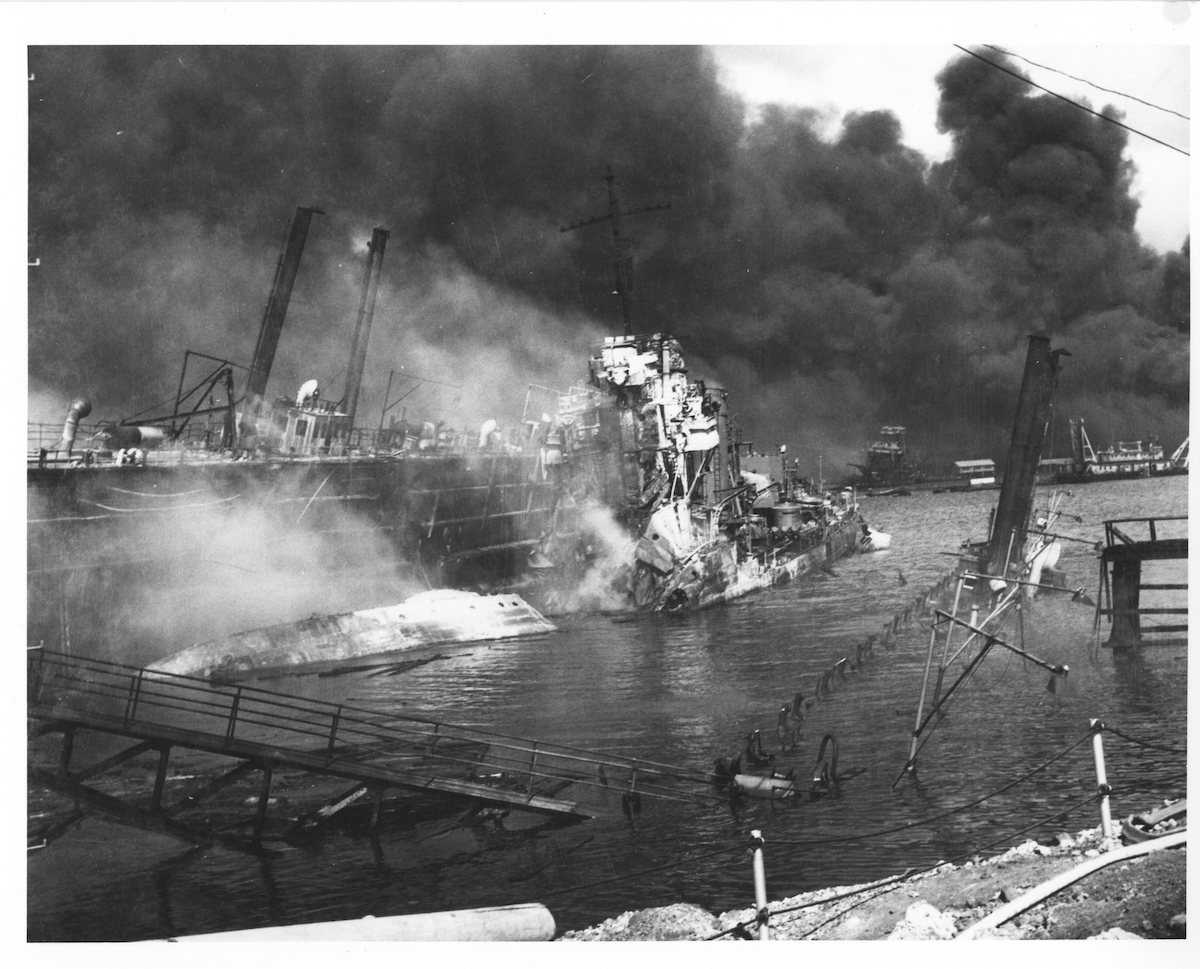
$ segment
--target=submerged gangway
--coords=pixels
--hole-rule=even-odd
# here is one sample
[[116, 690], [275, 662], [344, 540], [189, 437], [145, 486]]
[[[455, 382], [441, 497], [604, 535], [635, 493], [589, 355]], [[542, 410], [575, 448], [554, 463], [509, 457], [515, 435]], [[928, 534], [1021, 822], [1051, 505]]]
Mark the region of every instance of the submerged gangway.
[[[309, 816], [315, 822], [368, 793], [375, 797], [372, 827], [378, 822], [380, 800], [387, 789], [431, 793], [501, 808], [569, 818], [589, 818], [596, 810], [558, 796], [564, 790], [605, 792], [594, 800], [601, 805], [617, 797], [627, 815], [640, 813], [642, 797], [720, 803], [725, 800], [709, 788], [709, 774], [656, 762], [511, 736], [444, 722], [325, 701], [251, 686], [155, 672], [102, 660], [77, 657], [46, 649], [33, 649], [28, 654], [28, 715], [31, 739], [56, 732], [63, 738], [56, 772], [30, 766], [30, 779], [129, 823], [186, 837], [196, 834], [176, 818], [256, 769], [262, 776], [253, 835], [260, 838], [270, 798], [272, 772], [283, 767], [354, 781], [356, 786]], [[149, 810], [120, 801], [86, 786], [84, 782], [149, 751], [158, 751], [158, 766]], [[163, 799], [170, 752], [176, 747], [234, 758], [239, 764], [168, 806]], [[134, 746], [82, 769], [70, 763], [77, 731], [94, 731], [135, 741]]]

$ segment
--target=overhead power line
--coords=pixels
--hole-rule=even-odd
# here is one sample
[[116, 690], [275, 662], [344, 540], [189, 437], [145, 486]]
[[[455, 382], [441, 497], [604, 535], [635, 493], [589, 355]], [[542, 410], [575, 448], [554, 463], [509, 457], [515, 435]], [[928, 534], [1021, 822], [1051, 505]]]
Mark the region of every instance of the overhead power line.
[[1090, 81], [1039, 63], [1014, 52], [992, 45], [983, 46], [1007, 56], [1018, 58], [1033, 66], [1056, 73], [1088, 85], [1101, 91], [1130, 99], [1139, 103], [1176, 116], [1189, 121], [1190, 117], [1179, 112], [1153, 103], [1123, 92], [1101, 86]]
[[977, 53], [959, 45], [955, 44], [956, 48], [971, 56], [976, 58], [998, 70], [1017, 78], [1023, 82], [1088, 113], [1100, 118], [1105, 121], [1123, 128], [1186, 156], [1190, 158], [1190, 152], [1184, 150], [1118, 121], [1042, 86], [1023, 76], [981, 56]]

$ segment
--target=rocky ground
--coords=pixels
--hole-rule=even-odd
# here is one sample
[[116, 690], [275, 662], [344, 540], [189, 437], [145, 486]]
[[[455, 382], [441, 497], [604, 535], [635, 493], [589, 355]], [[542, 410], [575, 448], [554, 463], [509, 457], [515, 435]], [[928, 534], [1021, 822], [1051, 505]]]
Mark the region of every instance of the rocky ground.
[[[1120, 841], [1102, 839], [1099, 827], [1071, 835], [1062, 833], [1046, 845], [1030, 840], [998, 856], [954, 866], [949, 865], [903, 880], [823, 889], [770, 903], [772, 939], [801, 940], [950, 939], [1022, 893], [1091, 858], [1120, 846]], [[1012, 939], [1181, 938], [1186, 935], [1186, 846], [1119, 862], [1092, 873], [980, 937]], [[714, 915], [694, 905], [684, 903], [623, 914], [596, 926], [563, 934], [562, 940], [591, 941], [674, 940], [706, 940], [746, 922], [754, 934], [752, 908]], [[739, 939], [739, 933], [728, 933], [722, 939]]]

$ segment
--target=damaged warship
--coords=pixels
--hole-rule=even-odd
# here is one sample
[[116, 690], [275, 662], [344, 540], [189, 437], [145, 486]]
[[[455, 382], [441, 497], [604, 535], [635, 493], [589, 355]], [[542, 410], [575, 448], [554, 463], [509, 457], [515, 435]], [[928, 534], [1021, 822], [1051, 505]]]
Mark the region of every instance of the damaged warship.
[[[887, 537], [869, 528], [861, 516], [852, 490], [823, 494], [793, 474], [778, 482], [741, 468], [743, 446], [729, 416], [725, 392], [689, 378], [679, 341], [668, 333], [608, 337], [590, 358], [591, 389], [578, 389], [560, 400], [558, 418], [548, 431], [545, 466], [561, 480], [559, 507], [579, 509], [603, 501], [633, 537], [620, 578], [638, 609], [673, 612], [710, 606], [814, 572], [855, 551], [885, 547]], [[564, 547], [580, 540], [567, 529], [552, 533], [539, 551], [551, 562], [565, 563]]]
[[[590, 386], [536, 396], [530, 387], [521, 432], [502, 439], [491, 421], [476, 435], [449, 431], [441, 423], [396, 421], [376, 429], [355, 424], [356, 410], [387, 231], [377, 228], [370, 244], [344, 396], [327, 400], [311, 380], [292, 395], [267, 396], [267, 384], [313, 210], [297, 209], [248, 367], [188, 350], [171, 413], [88, 427], [89, 400], [73, 400], [60, 433], [31, 429], [27, 473], [29, 642], [63, 646], [90, 649], [125, 634], [122, 589], [165, 602], [205, 568], [203, 557], [156, 548], [155, 531], [183, 515], [231, 515], [250, 506], [268, 513], [279, 533], [319, 536], [330, 568], [339, 568], [364, 542], [384, 536], [398, 565], [407, 567], [419, 588], [538, 595], [577, 582], [592, 568], [601, 539], [589, 531], [592, 510], [619, 526], [621, 546], [605, 583], [630, 608], [667, 612], [706, 607], [811, 573], [854, 551], [886, 547], [886, 538], [863, 523], [852, 489], [824, 494], [794, 475], [779, 483], [740, 468], [744, 446], [726, 408], [725, 392], [688, 378], [679, 341], [669, 334], [632, 335], [608, 338], [590, 355]], [[203, 379], [189, 387], [189, 368], [206, 361]], [[235, 369], [247, 373], [242, 394], [235, 390]]]

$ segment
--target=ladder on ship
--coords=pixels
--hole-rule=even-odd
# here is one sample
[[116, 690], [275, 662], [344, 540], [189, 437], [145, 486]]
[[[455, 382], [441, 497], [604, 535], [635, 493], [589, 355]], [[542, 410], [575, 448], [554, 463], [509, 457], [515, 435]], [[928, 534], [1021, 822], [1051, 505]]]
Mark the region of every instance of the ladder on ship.
[[[258, 770], [261, 775], [251, 841], [260, 841], [271, 798], [272, 773], [283, 768], [352, 781], [354, 786], [307, 817], [311, 825], [368, 794], [373, 796], [372, 832], [378, 823], [383, 792], [390, 789], [464, 800], [476, 806], [523, 811], [569, 819], [585, 819], [598, 812], [558, 795], [567, 790], [596, 793], [598, 806], [618, 798], [626, 814], [640, 813], [642, 797], [715, 805], [725, 800], [710, 789], [708, 774], [645, 760], [550, 743], [237, 684], [146, 671], [134, 667], [37, 648], [29, 650], [27, 669], [29, 740], [58, 732], [63, 737], [56, 770], [29, 764], [29, 780], [124, 823], [202, 843], [221, 841], [177, 817]], [[148, 809], [91, 788], [85, 782], [150, 752], [157, 752], [157, 769]], [[234, 759], [235, 765], [199, 783], [168, 806], [164, 798], [170, 754], [176, 748]], [[91, 731], [134, 742], [118, 753], [83, 767], [71, 763], [77, 733]]]

